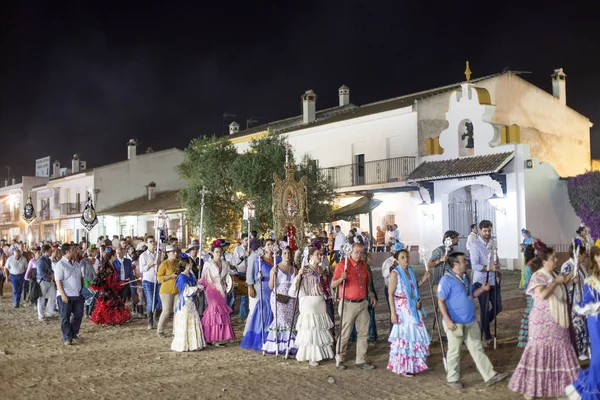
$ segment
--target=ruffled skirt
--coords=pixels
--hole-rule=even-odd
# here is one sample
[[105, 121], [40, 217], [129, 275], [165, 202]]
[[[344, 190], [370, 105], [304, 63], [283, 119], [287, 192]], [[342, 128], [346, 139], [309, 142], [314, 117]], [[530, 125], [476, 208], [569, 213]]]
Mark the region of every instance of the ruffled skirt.
[[219, 291], [209, 286], [206, 289], [206, 297], [208, 305], [202, 318], [202, 327], [205, 340], [212, 343], [235, 339], [235, 335], [232, 326], [230, 313], [233, 311], [226, 303], [226, 298], [221, 295]]
[[396, 312], [400, 311], [398, 317], [398, 321], [402, 324], [394, 324], [388, 340], [391, 342], [389, 359], [387, 369], [398, 374], [416, 374], [426, 370], [428, 367], [426, 362], [429, 354], [430, 337], [426, 329], [422, 319], [422, 315], [419, 323], [410, 315], [410, 311], [408, 307], [404, 308], [404, 302], [399, 302], [396, 298]]
[[207, 346], [203, 334], [201, 322], [194, 301], [189, 301], [181, 309], [175, 313], [173, 324], [173, 328], [174, 338], [171, 346], [171, 350], [181, 352], [199, 350]]
[[268, 334], [262, 348], [263, 351], [269, 354], [285, 354], [289, 347], [289, 354], [295, 354], [297, 349], [294, 346], [296, 334], [296, 330], [292, 330], [294, 306], [295, 299], [291, 298], [287, 304], [279, 303], [275, 304], [276, 298], [273, 292], [271, 296], [270, 306], [275, 315], [275, 307], [277, 310], [277, 318], [274, 318], [268, 329]]
[[529, 320], [529, 338], [521, 359], [509, 383], [508, 387], [513, 391], [536, 397], [559, 397], [564, 395], [564, 389], [575, 380], [580, 369], [575, 352], [570, 339], [569, 329], [562, 327], [554, 321], [549, 309], [548, 301], [540, 301], [540, 304], [534, 304]]
[[332, 321], [326, 311], [326, 304], [323, 296], [305, 296], [300, 298], [299, 303], [299, 310], [300, 312], [296, 326], [297, 328], [297, 334], [295, 342], [297, 349], [296, 359], [299, 361], [309, 361], [318, 362], [325, 359], [330, 359], [334, 357], [333, 346], [333, 339], [329, 330], [334, 327]]
[[[264, 301], [259, 298], [259, 300], [248, 319], [244, 335], [240, 344], [241, 347], [248, 350], [259, 351], [259, 352], [263, 350], [263, 344], [265, 343], [269, 333], [268, 328], [273, 320], [273, 315], [270, 303], [268, 300], [270, 297], [270, 291], [267, 293], [263, 293], [264, 297]], [[264, 316], [264, 325], [262, 320]], [[264, 292], [268, 292], [265, 289]]]
[[99, 297], [96, 301], [96, 306], [92, 315], [89, 320], [95, 324], [106, 325], [119, 325], [124, 323], [131, 319], [131, 315], [129, 311], [125, 306], [121, 300], [112, 300], [106, 301]]

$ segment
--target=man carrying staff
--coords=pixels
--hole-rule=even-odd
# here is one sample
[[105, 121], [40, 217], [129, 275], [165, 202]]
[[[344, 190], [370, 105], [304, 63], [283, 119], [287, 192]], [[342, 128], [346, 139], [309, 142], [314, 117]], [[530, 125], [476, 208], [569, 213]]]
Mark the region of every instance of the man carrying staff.
[[476, 319], [473, 298], [480, 297], [485, 292], [490, 292], [490, 284], [486, 283], [476, 289], [470, 285], [469, 279], [466, 273], [468, 265], [465, 255], [457, 252], [449, 255], [448, 262], [451, 267], [440, 280], [437, 293], [439, 308], [443, 317], [443, 323], [448, 339], [447, 368], [447, 386], [456, 389], [460, 389], [464, 387], [460, 380], [460, 348], [464, 341], [473, 359], [480, 374], [489, 387], [506, 378], [508, 374], [495, 372], [489, 359], [485, 354], [482, 345], [479, 327]]
[[[481, 328], [485, 336], [486, 345], [489, 345], [493, 341], [490, 329], [491, 323], [494, 319], [502, 310], [502, 301], [501, 294], [499, 265], [497, 260], [490, 263], [488, 251], [487, 247], [491, 237], [493, 225], [491, 221], [486, 220], [482, 220], [479, 225], [480, 236], [473, 244], [470, 251], [470, 259], [473, 270], [473, 290], [475, 291], [489, 281], [491, 288], [488, 295], [479, 297]], [[498, 283], [497, 281], [496, 272], [498, 270]], [[494, 258], [494, 254], [492, 254], [492, 259]], [[489, 307], [490, 303], [492, 307]]]
[[[365, 370], [370, 370], [376, 368], [365, 361], [368, 346], [369, 328], [369, 317], [367, 297], [368, 295], [374, 308], [377, 302], [375, 295], [370, 289], [370, 276], [367, 266], [361, 259], [361, 255], [364, 251], [364, 245], [359, 243], [353, 243], [350, 258], [342, 260], [337, 264], [332, 280], [332, 288], [335, 289], [345, 281], [345, 294], [343, 289], [338, 289], [338, 297], [340, 301], [338, 309], [338, 313], [342, 316], [342, 307], [344, 307], [343, 321], [341, 319], [341, 333], [337, 345], [342, 363], [346, 352], [349, 338], [355, 324], [357, 330], [356, 367]], [[347, 367], [340, 363], [338, 369], [343, 370]], [[344, 268], [347, 261], [348, 267]]]

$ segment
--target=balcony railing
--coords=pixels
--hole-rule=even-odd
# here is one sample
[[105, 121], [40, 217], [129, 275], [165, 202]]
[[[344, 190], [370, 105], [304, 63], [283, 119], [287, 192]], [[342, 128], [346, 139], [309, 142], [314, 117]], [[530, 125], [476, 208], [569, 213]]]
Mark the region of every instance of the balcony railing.
[[82, 213], [84, 208], [85, 208], [85, 202], [81, 202], [79, 203], [75, 202], [77, 203], [64, 203], [60, 204], [60, 209], [61, 215], [70, 215], [75, 214]]
[[366, 185], [405, 181], [407, 176], [415, 169], [416, 157], [412, 156], [403, 156], [394, 158], [357, 163], [321, 169], [322, 174], [333, 181], [335, 187], [339, 188]]
[[15, 215], [15, 213], [11, 212], [7, 212], [3, 213], [0, 213], [0, 224], [4, 224], [12, 222], [15, 220], [16, 220]]

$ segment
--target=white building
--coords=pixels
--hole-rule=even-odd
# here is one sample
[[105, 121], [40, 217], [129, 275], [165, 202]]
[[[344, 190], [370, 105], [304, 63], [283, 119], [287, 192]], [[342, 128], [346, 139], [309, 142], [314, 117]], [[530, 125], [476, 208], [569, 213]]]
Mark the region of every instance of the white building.
[[93, 196], [93, 204], [99, 216], [99, 223], [89, 232], [89, 240], [94, 241], [101, 235], [144, 235], [146, 230], [124, 218], [103, 213], [107, 209], [143, 196], [147, 196], [148, 185], [153, 182], [157, 191], [179, 190], [184, 186], [175, 169], [183, 160], [183, 151], [175, 148], [143, 154], [137, 154], [136, 142], [132, 140], [127, 143], [127, 160], [90, 169], [75, 155], [72, 161], [72, 168], [64, 174], [60, 174], [60, 164], [55, 161], [53, 165], [53, 175], [48, 182], [33, 189], [37, 196], [36, 209], [38, 213], [37, 238], [67, 242], [72, 241], [80, 241], [87, 233], [81, 224], [80, 219], [89, 194]]
[[[247, 150], [252, 139], [260, 138], [272, 133], [285, 135], [298, 157], [306, 153], [317, 160], [322, 171], [332, 179], [340, 192], [339, 205], [345, 206], [365, 195], [384, 201], [371, 213], [371, 222], [368, 214], [361, 215], [359, 221], [360, 229], [374, 232], [376, 227], [397, 223], [402, 233], [402, 241], [409, 245], [429, 242], [430, 235], [424, 227], [423, 213], [435, 213], [417, 208], [415, 204], [421, 202], [418, 183], [407, 183], [407, 178], [424, 156], [448, 152], [443, 147], [440, 134], [447, 125], [446, 114], [450, 98], [455, 91], [462, 88], [460, 83], [360, 106], [350, 104], [350, 90], [343, 85], [338, 91], [340, 106], [320, 111], [316, 110], [317, 95], [308, 90], [301, 98], [303, 114], [298, 116], [241, 131], [232, 131], [229, 138], [240, 152]], [[558, 69], [552, 77], [555, 88], [553, 95], [522, 79], [520, 73], [509, 71], [473, 80], [475, 92], [481, 91], [480, 100], [487, 104], [495, 104], [495, 113], [488, 109], [486, 117], [492, 125], [497, 144], [528, 144], [530, 150], [512, 150], [515, 156], [531, 158], [555, 166], [559, 176], [569, 176], [584, 172], [591, 166], [589, 137], [591, 124], [590, 120], [566, 106], [565, 80], [563, 71]], [[477, 216], [471, 213], [463, 215], [451, 214], [462, 221], [450, 224], [450, 217], [442, 218], [441, 208], [436, 221], [439, 227], [434, 239], [440, 244], [443, 231], [455, 227], [464, 238], [468, 235], [463, 226], [465, 220], [468, 225], [484, 216], [495, 217], [496, 211], [488, 201], [476, 203], [479, 208]], [[472, 209], [475, 203], [454, 195], [451, 202], [439, 207]], [[512, 235], [501, 240], [501, 245], [518, 247], [518, 236]], [[518, 225], [534, 221], [531, 215], [514, 223]], [[555, 237], [556, 244], [564, 244], [566, 239]], [[348, 231], [349, 223], [341, 223], [343, 230]], [[539, 234], [531, 224], [532, 233]], [[541, 164], [537, 171], [548, 167]], [[568, 200], [562, 207], [569, 208]], [[465, 129], [464, 122], [459, 129]]]
[[23, 176], [21, 182], [17, 183], [14, 177], [10, 182], [6, 179], [3, 187], [0, 187], [0, 238], [8, 240], [15, 238], [25, 242], [29, 241], [27, 224], [22, 220], [21, 216], [29, 195], [31, 194], [33, 203], [35, 204], [36, 198], [36, 194], [32, 190], [34, 186], [48, 181], [48, 179], [39, 177]]

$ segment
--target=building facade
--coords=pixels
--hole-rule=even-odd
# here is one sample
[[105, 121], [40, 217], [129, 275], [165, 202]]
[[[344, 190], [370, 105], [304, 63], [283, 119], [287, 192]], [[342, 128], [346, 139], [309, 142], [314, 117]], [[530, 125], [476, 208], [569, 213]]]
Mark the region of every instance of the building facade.
[[[175, 168], [183, 161], [183, 151], [175, 148], [138, 155], [135, 141], [129, 141], [127, 145], [127, 160], [90, 169], [80, 169], [74, 168], [61, 176], [60, 172], [54, 175], [46, 184], [37, 186], [33, 190], [36, 195], [36, 208], [38, 215], [36, 237], [43, 240], [56, 240], [64, 242], [78, 241], [87, 236], [92, 242], [102, 235], [137, 235], [142, 236], [147, 232], [129, 219], [102, 212], [118, 205], [147, 195], [148, 185], [152, 184], [158, 191], [180, 190], [184, 184], [179, 178]], [[89, 195], [92, 196], [94, 206], [99, 216], [99, 223], [88, 233], [79, 222]]]
[[[355, 222], [363, 230], [374, 232], [376, 226], [398, 224], [403, 242], [409, 246], [424, 243], [429, 246], [440, 245], [443, 231], [459, 224], [450, 218], [462, 220], [459, 232], [465, 239], [469, 232], [463, 227], [485, 217], [507, 226], [502, 231], [514, 229], [514, 233], [498, 239], [506, 246], [514, 246], [518, 251], [518, 235], [523, 224], [529, 223], [535, 235], [533, 210], [527, 215], [523, 210], [543, 201], [534, 197], [523, 198], [519, 211], [525, 213], [510, 228], [488, 200], [499, 188], [492, 183], [469, 185], [476, 202], [464, 192], [447, 193], [449, 200], [424, 210], [417, 206], [422, 203], [423, 188], [416, 181], [407, 179], [417, 166], [430, 156], [450, 157], [441, 134], [449, 125], [449, 104], [456, 91], [462, 92], [464, 83], [451, 85], [360, 106], [350, 104], [350, 90], [346, 87], [339, 88], [340, 105], [322, 112], [316, 111], [317, 96], [311, 90], [301, 97], [303, 115], [241, 131], [231, 131], [230, 140], [240, 152], [248, 150], [251, 140], [271, 134], [282, 134], [293, 147], [297, 158], [307, 153], [317, 161], [322, 172], [333, 181], [339, 194], [338, 205], [345, 206], [365, 196], [381, 200], [381, 204], [369, 214], [359, 215]], [[557, 85], [563, 70], [557, 70], [552, 78], [553, 95], [526, 81], [516, 72], [509, 71], [473, 80], [466, 96], [478, 95], [478, 101], [488, 108], [477, 109], [479, 121], [485, 121], [491, 148], [507, 145], [512, 156], [507, 168], [524, 158], [539, 166], [517, 176], [523, 181], [542, 171], [560, 178], [582, 173], [591, 168], [589, 133], [591, 125], [590, 120], [566, 106], [565, 84]], [[473, 114], [469, 111], [458, 123], [459, 136], [455, 139], [464, 144], [459, 153], [460, 158], [473, 155], [474, 148], [466, 149], [469, 136], [473, 137]], [[559, 235], [548, 242], [559, 244], [569, 243], [565, 237]], [[567, 199], [551, 206], [567, 210], [570, 206]], [[438, 227], [435, 233], [426, 228], [432, 218]], [[351, 224], [342, 222], [343, 230], [347, 231]], [[514, 252], [500, 254], [506, 258], [514, 256]], [[441, 207], [454, 208], [450, 214]], [[556, 189], [565, 183], [556, 181]], [[452, 118], [458, 118], [459, 111], [455, 111]], [[573, 162], [573, 154], [577, 154], [577, 161]], [[447, 183], [436, 183], [440, 188]]]

